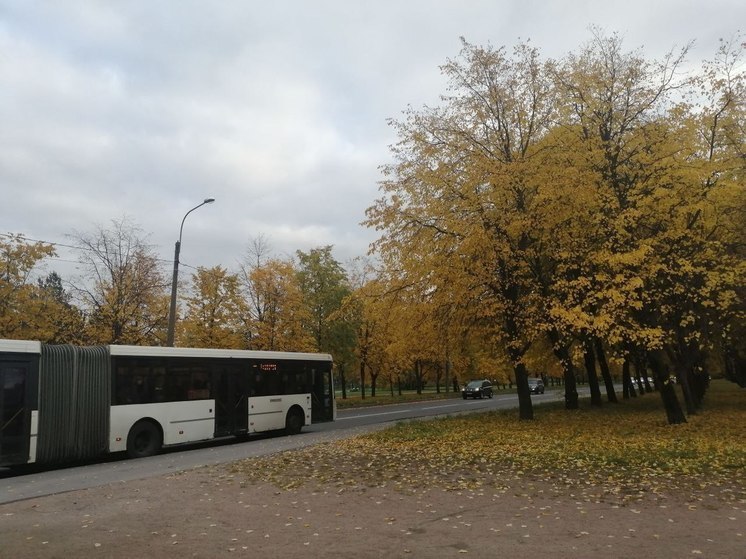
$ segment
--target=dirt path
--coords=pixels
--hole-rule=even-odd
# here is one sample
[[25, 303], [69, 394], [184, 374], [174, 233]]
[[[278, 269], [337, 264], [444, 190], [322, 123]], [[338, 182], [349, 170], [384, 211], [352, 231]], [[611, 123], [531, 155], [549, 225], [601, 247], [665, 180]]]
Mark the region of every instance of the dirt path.
[[723, 494], [683, 498], [675, 495], [651, 496], [624, 505], [558, 489], [524, 482], [506, 488], [458, 492], [428, 489], [405, 495], [385, 488], [303, 488], [286, 492], [266, 484], [245, 484], [222, 468], [211, 468], [0, 505], [0, 558], [135, 558], [142, 557], [205, 558], [241, 556], [259, 558], [332, 557], [385, 558], [414, 557], [595, 558], [682, 558], [689, 557], [746, 559], [746, 512], [744, 503], [723, 498]]

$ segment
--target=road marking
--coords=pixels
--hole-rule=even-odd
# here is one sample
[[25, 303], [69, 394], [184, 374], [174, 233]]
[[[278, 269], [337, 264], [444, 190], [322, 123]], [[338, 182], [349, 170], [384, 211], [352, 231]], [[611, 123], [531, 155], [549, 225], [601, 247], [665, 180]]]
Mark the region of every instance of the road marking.
[[[437, 406], [433, 406], [418, 408], [398, 409], [400, 410], [389, 412], [383, 412], [360, 415], [356, 415], [352, 417], [337, 417], [337, 421], [357, 419], [370, 417], [381, 416], [413, 412], [419, 410], [423, 411], [426, 410], [438, 409], [450, 407], [458, 407], [468, 402], [458, 402], [460, 403], [449, 404], [445, 404]], [[512, 399], [511, 395], [500, 398], [498, 397], [494, 398], [495, 401], [501, 401], [503, 400]], [[486, 403], [484, 399], [471, 399], [471, 405], [479, 402]]]
[[449, 407], [454, 407], [463, 405], [462, 403], [458, 403], [456, 404], [452, 404], [436, 406], [426, 407], [420, 408], [423, 410], [437, 409]]
[[402, 409], [404, 410], [399, 410], [391, 412], [385, 412], [370, 414], [362, 415], [358, 415], [351, 417], [337, 417], [337, 421], [343, 420], [347, 420], [386, 415], [398, 414], [415, 411], [412, 409]]

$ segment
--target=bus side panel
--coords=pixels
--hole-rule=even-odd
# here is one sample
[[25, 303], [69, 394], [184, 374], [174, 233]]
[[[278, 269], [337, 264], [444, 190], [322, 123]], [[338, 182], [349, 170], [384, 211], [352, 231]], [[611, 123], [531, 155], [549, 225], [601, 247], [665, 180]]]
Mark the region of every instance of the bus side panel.
[[31, 413], [30, 440], [29, 443], [29, 463], [32, 463], [36, 461], [37, 450], [38, 434], [38, 429], [39, 417], [38, 410], [33, 410]]
[[305, 415], [305, 425], [311, 424], [311, 396], [307, 394], [293, 394], [291, 395], [281, 395], [254, 397], [249, 397], [249, 432], [254, 433], [284, 429], [288, 410], [294, 405], [300, 406]]
[[142, 404], [120, 405], [111, 407], [111, 433], [109, 444], [111, 452], [126, 451], [127, 439], [130, 430], [135, 423], [142, 419], [148, 419], [156, 421], [160, 426], [163, 432], [163, 442], [164, 446], [212, 439], [214, 435], [215, 417], [215, 400], [197, 400], [177, 402]]

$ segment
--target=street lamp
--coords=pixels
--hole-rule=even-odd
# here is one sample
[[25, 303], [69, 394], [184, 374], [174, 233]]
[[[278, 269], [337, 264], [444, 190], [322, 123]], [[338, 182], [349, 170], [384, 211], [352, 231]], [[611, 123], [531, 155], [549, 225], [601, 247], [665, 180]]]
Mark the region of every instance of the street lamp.
[[193, 211], [206, 204], [214, 203], [215, 198], [207, 198], [200, 204], [189, 210], [184, 216], [181, 223], [179, 237], [175, 244], [175, 248], [173, 272], [169, 318], [167, 340], [167, 346], [174, 347], [174, 335], [176, 316], [176, 302], [179, 260], [180, 250], [183, 228], [186, 217]]

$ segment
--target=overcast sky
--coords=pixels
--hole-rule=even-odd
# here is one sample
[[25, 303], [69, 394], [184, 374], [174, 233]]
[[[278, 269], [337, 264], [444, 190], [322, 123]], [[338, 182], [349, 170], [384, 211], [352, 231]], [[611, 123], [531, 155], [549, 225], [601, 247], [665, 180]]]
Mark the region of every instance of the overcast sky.
[[[640, 47], [653, 59], [694, 39], [690, 62], [712, 57], [720, 37], [730, 38], [746, 21], [746, 3], [742, 0], [567, 0], [558, 2], [491, 0], [396, 0], [148, 1], [0, 0], [0, 233], [21, 233], [33, 239], [67, 244], [72, 231], [88, 231], [125, 216], [140, 224], [168, 271], [183, 214], [209, 196], [217, 201], [190, 214], [184, 226], [181, 260], [185, 265], [236, 267], [253, 237], [264, 236], [278, 256], [331, 244], [340, 263], [365, 254], [376, 233], [359, 225], [378, 194], [379, 166], [389, 160], [388, 146], [396, 140], [386, 121], [400, 116], [405, 107], [436, 103], [445, 86], [438, 66], [459, 53], [461, 35], [471, 43], [513, 46], [519, 38], [529, 38], [547, 57], [559, 57], [590, 40], [589, 25], [622, 34], [629, 49]], [[59, 260], [47, 266], [65, 273], [66, 260], [76, 260], [75, 251], [59, 247]]]

